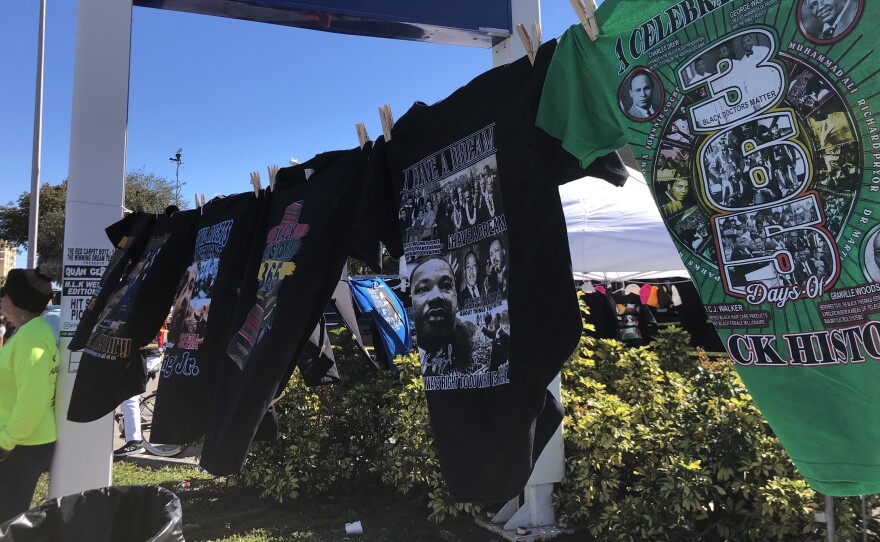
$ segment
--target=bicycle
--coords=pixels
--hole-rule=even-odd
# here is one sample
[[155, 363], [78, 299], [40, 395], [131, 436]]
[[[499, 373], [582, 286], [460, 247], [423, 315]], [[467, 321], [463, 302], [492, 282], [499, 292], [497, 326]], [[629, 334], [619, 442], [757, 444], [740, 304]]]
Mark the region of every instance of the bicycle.
[[[139, 408], [141, 420], [142, 445], [145, 450], [152, 455], [163, 457], [173, 457], [179, 455], [187, 449], [188, 445], [161, 444], [150, 441], [150, 433], [157, 392], [153, 391], [145, 395], [142, 395], [139, 400]], [[121, 412], [116, 412], [114, 416], [120, 435], [125, 436], [124, 423], [124, 417]], [[149, 379], [155, 378], [155, 372], [149, 373]]]

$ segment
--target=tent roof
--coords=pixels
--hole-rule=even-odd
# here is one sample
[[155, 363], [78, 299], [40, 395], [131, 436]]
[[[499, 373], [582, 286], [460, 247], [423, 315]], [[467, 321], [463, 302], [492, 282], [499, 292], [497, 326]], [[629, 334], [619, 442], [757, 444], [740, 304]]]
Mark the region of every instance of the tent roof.
[[566, 220], [574, 273], [633, 273], [654, 277], [661, 273], [669, 275], [687, 277], [688, 275], [664, 225], [659, 212], [643, 176], [629, 167], [630, 177], [624, 186], [619, 188], [597, 178], [588, 177], [562, 185], [559, 189]]

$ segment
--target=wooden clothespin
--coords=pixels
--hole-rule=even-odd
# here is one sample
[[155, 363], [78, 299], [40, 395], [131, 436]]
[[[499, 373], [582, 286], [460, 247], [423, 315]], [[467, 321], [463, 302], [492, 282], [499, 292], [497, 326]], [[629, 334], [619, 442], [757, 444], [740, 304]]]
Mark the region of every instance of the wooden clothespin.
[[394, 122], [393, 118], [389, 104], [386, 104], [379, 108], [380, 121], [381, 120], [383, 130], [383, 134], [386, 142], [391, 140], [391, 131], [393, 127]]
[[255, 197], [259, 197], [259, 192], [262, 188], [259, 172], [254, 172], [250, 173], [250, 182], [253, 186]]
[[540, 23], [536, 22], [533, 25], [533, 32], [535, 36], [535, 41], [532, 40], [529, 35], [523, 24], [518, 24], [516, 28], [518, 34], [525, 50], [532, 65], [534, 65], [537, 50], [541, 44], [541, 28]]
[[587, 34], [591, 41], [596, 41], [600, 30], [596, 18], [596, 5], [595, 0], [569, 0]]
[[202, 193], [200, 197], [200, 206], [201, 214], [204, 214], [204, 210], [206, 203], [206, 199], [204, 194]]
[[359, 145], [362, 149], [365, 144], [371, 140], [363, 123], [356, 123], [356, 130], [358, 135]]
[[279, 165], [267, 165], [267, 171], [269, 178], [270, 185], [270, 189], [274, 192], [275, 183], [277, 174], [279, 169]]
[[195, 192], [194, 197], [195, 207], [198, 208], [202, 207], [199, 199], [199, 194]]

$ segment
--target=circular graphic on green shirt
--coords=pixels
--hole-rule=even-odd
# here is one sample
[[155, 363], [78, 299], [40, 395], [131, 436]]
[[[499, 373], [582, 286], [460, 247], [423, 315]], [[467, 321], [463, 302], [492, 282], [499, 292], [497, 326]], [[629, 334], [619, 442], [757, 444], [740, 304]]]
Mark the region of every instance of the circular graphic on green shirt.
[[864, 9], [864, 0], [800, 0], [797, 12], [798, 27], [803, 35], [813, 42], [819, 44], [828, 44], [833, 43], [845, 37], [856, 27]]
[[862, 251], [863, 251], [862, 266], [865, 277], [876, 283], [880, 283], [880, 223], [866, 233], [865, 240]]
[[623, 81], [618, 89], [618, 106], [623, 114], [629, 119], [636, 122], [648, 122], [654, 120], [659, 114], [661, 109], [660, 105], [665, 101], [665, 95], [663, 86], [658, 77], [654, 72], [644, 67], [637, 67]]
[[754, 27], [736, 32], [702, 50], [677, 68], [681, 96], [673, 106], [661, 133], [653, 167], [653, 191], [670, 231], [686, 252], [719, 270], [726, 294], [747, 299], [768, 289], [789, 287], [812, 299], [830, 288], [841, 272], [837, 243], [858, 199], [864, 164], [858, 132], [848, 103], [826, 76], [803, 59], [780, 52], [774, 55], [776, 39], [770, 30]]

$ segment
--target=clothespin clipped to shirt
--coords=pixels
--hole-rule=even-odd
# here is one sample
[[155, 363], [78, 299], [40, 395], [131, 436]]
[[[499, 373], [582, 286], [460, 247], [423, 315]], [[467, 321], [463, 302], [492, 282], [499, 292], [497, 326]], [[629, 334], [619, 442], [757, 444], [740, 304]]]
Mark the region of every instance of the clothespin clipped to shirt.
[[541, 44], [541, 28], [540, 23], [535, 22], [533, 25], [533, 32], [535, 36], [534, 42], [529, 35], [523, 24], [518, 24], [516, 28], [518, 34], [531, 64], [534, 65], [537, 50]]
[[383, 130], [383, 134], [386, 142], [391, 141], [391, 132], [394, 123], [393, 118], [389, 104], [386, 104], [379, 108], [380, 121], [381, 120]]
[[356, 123], [356, 129], [358, 136], [359, 144], [360, 148], [363, 148], [365, 144], [371, 140], [363, 123]]
[[200, 208], [202, 204], [200, 203], [199, 194], [195, 192], [194, 197], [195, 207], [198, 208]]
[[267, 171], [269, 178], [270, 186], [270, 190], [274, 192], [275, 183], [277, 174], [279, 169], [279, 165], [267, 165]]
[[600, 30], [595, 16], [596, 8], [595, 0], [569, 0], [587, 34], [591, 41], [596, 41]]
[[253, 186], [255, 197], [259, 197], [259, 192], [262, 188], [259, 172], [254, 172], [250, 173], [250, 182]]
[[201, 214], [204, 214], [204, 208], [206, 204], [206, 199], [204, 194], [202, 193], [200, 197], [200, 206]]

